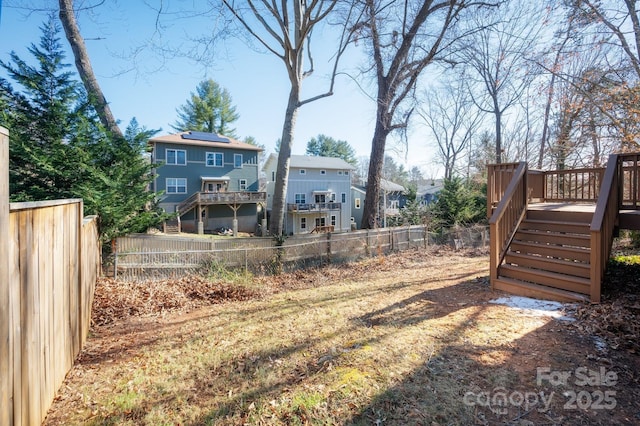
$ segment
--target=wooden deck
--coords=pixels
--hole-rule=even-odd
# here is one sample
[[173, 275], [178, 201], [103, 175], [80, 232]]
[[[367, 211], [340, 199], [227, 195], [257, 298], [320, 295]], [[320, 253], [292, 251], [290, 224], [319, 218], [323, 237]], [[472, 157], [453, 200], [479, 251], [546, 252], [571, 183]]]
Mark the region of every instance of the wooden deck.
[[489, 166], [487, 202], [491, 233], [491, 283], [493, 288], [525, 296], [564, 301], [584, 301], [599, 302], [601, 284], [614, 236], [619, 229], [640, 229], [640, 154], [617, 154], [611, 156], [606, 169], [583, 169], [546, 172], [528, 171], [525, 163]]

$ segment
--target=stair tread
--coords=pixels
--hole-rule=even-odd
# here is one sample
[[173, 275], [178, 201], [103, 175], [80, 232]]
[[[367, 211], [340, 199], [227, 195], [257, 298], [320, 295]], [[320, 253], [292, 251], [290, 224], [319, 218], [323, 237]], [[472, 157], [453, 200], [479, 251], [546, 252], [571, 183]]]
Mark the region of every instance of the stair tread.
[[504, 264], [500, 267], [509, 270], [524, 270], [528, 273], [532, 275], [545, 276], [543, 277], [558, 279], [575, 282], [581, 284], [589, 286], [591, 284], [590, 279], [559, 273], [541, 270], [527, 267]]
[[511, 251], [507, 251], [507, 256], [511, 256], [519, 258], [529, 258], [543, 261], [551, 263], [560, 264], [582, 268], [589, 269], [590, 265], [587, 263], [571, 261], [549, 257], [541, 256], [537, 256], [529, 254], [521, 253]]
[[590, 235], [577, 233], [571, 233], [555, 231], [542, 231], [538, 230], [518, 229], [517, 232], [522, 233], [529, 235], [557, 235], [558, 237], [565, 236], [568, 238], [574, 238], [586, 240], [590, 240]]
[[499, 277], [496, 281], [525, 289], [532, 293], [544, 293], [566, 300], [585, 301], [589, 301], [589, 296], [585, 294], [573, 292], [571, 291], [548, 286], [542, 285], [505, 277]]
[[[552, 246], [556, 249], [565, 250], [569, 252], [573, 251], [579, 253], [590, 253], [591, 249], [588, 247], [577, 247], [573, 246], [569, 247], [565, 246], [556, 246]], [[514, 242], [519, 245], [522, 245], [532, 247], [544, 247], [549, 245], [546, 243], [539, 243], [531, 241], [525, 241], [514, 239]]]
[[574, 221], [558, 221], [552, 220], [532, 219], [526, 218], [521, 222], [526, 223], [551, 224], [555, 224], [573, 226], [583, 226], [590, 227], [590, 223], [586, 222]]

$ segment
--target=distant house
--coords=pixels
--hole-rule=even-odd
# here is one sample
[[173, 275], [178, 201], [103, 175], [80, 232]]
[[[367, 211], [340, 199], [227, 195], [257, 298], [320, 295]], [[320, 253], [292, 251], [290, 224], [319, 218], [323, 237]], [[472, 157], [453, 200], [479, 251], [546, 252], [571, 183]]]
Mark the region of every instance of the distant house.
[[[350, 231], [351, 207], [351, 194], [350, 190], [351, 174], [356, 167], [339, 158], [313, 156], [291, 155], [286, 198], [286, 210], [284, 228], [286, 234], [301, 234], [315, 232], [338, 231]], [[278, 155], [272, 153], [265, 163], [263, 169], [266, 175], [267, 209], [271, 210], [272, 206]]]
[[[403, 186], [385, 179], [380, 179], [380, 185], [379, 206], [377, 214], [377, 222], [379, 227], [385, 227], [390, 217], [398, 216], [401, 210], [406, 204], [405, 188]], [[366, 196], [366, 186], [362, 185], [352, 185], [351, 190], [353, 200], [352, 211], [352, 221], [355, 225], [356, 229], [360, 229], [363, 215], [364, 203]]]
[[259, 168], [258, 155], [261, 149], [255, 146], [213, 133], [197, 132], [190, 131], [151, 138], [148, 142], [152, 149], [152, 162], [157, 165], [152, 185], [154, 190], [164, 192], [158, 205], [168, 212], [178, 212], [180, 226], [183, 231], [200, 233], [211, 232], [220, 228], [226, 228], [244, 232], [254, 232], [256, 228], [258, 207], [266, 203], [266, 194], [259, 191]]
[[438, 195], [440, 191], [444, 188], [444, 179], [433, 179], [428, 181], [426, 185], [419, 185], [417, 191], [417, 199], [420, 200], [420, 205], [428, 205], [437, 201]]

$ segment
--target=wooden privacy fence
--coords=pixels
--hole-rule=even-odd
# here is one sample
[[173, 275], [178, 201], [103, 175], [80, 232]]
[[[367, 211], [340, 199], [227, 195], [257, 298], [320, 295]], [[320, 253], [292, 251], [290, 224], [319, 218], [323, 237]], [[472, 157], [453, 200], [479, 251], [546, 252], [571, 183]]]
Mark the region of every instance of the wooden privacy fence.
[[457, 248], [468, 247], [486, 247], [489, 241], [489, 234], [485, 226], [446, 230], [440, 233], [431, 233], [423, 226], [403, 226], [399, 227], [341, 233], [311, 234], [291, 236], [279, 247], [273, 238], [236, 238], [212, 239], [177, 237], [156, 235], [134, 235], [118, 238], [113, 259], [115, 277], [128, 280], [161, 279], [197, 272], [213, 264], [231, 268], [239, 268], [254, 272], [273, 272], [279, 270], [291, 270], [314, 264], [337, 263], [390, 252], [439, 244], [449, 244]]
[[0, 189], [0, 425], [40, 425], [44, 419], [56, 392], [84, 344], [89, 330], [91, 309], [96, 279], [100, 269], [100, 250], [96, 217], [83, 218], [83, 203], [80, 199], [8, 204], [8, 158], [7, 154], [8, 132], [0, 128]]

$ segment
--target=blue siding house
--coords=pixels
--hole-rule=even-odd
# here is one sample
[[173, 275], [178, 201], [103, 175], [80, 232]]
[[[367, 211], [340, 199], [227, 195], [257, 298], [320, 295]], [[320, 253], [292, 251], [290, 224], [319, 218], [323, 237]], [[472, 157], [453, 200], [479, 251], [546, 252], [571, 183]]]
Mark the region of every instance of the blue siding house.
[[158, 205], [168, 212], [178, 212], [179, 223], [182, 231], [204, 233], [225, 227], [235, 232], [252, 232], [256, 231], [258, 206], [262, 206], [266, 201], [266, 194], [259, 191], [259, 165], [258, 156], [261, 149], [255, 146], [226, 137], [212, 133], [190, 131], [151, 138], [148, 142], [152, 149], [152, 163], [158, 164], [154, 171], [153, 190], [164, 192]]

